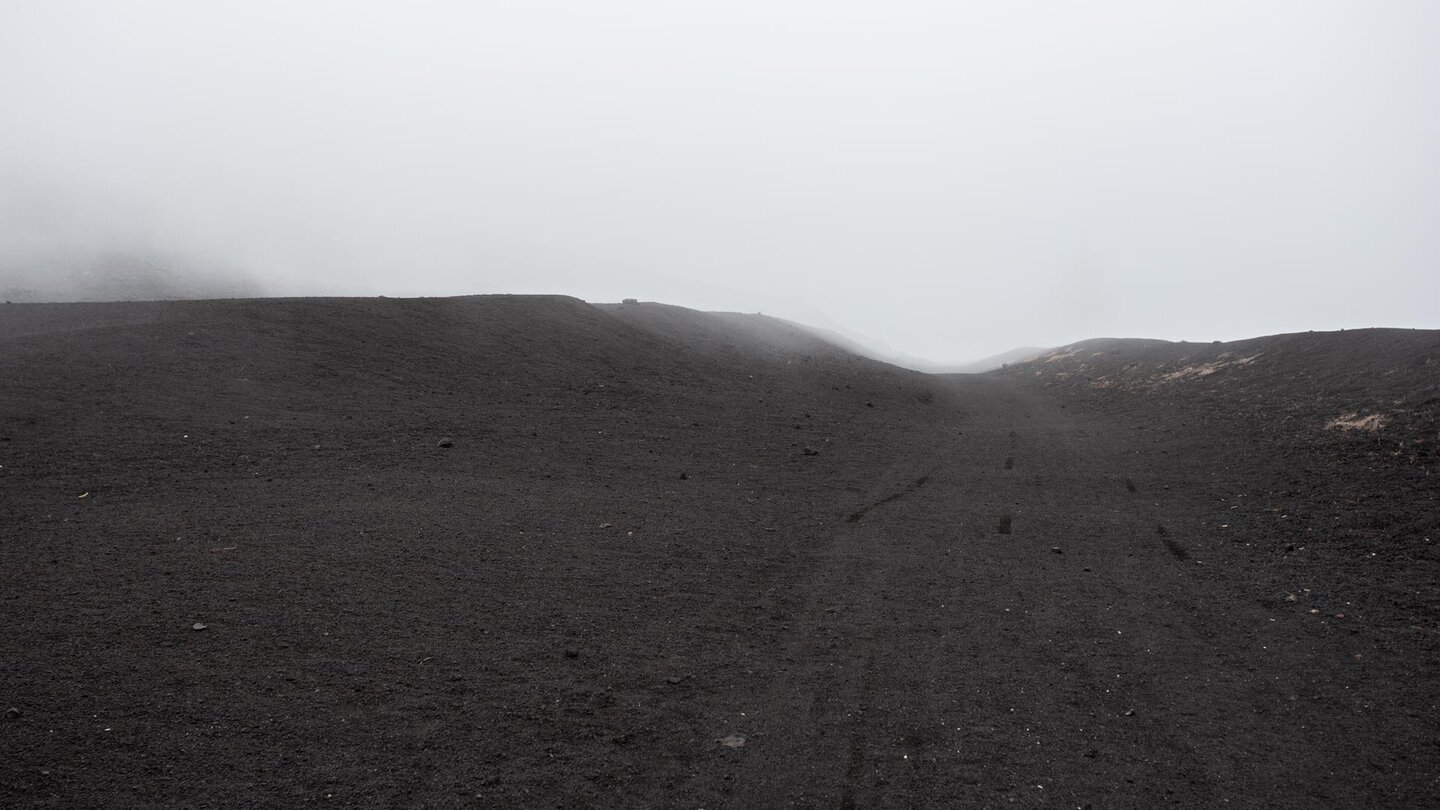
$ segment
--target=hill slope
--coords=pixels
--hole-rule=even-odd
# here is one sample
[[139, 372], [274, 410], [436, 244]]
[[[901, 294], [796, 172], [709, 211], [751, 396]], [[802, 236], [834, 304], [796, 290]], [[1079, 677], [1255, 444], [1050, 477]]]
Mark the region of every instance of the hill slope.
[[[0, 568], [9, 574], [0, 610], [0, 677], [11, 712], [1, 724], [0, 798], [12, 806], [402, 805], [575, 806], [1204, 805], [1261, 802], [1268, 806], [1427, 805], [1437, 797], [1432, 710], [1440, 648], [1431, 456], [1435, 332], [1272, 338], [1262, 360], [1169, 376], [1243, 347], [1098, 344], [989, 375], [925, 376], [859, 358], [780, 322], [649, 305], [598, 308], [570, 298], [485, 296], [449, 299], [329, 299], [3, 307], [0, 320]], [[1381, 408], [1390, 418], [1374, 431], [1323, 427], [1340, 408]]]
[[1260, 508], [1261, 498], [1271, 511], [1291, 515], [1287, 535], [1293, 540], [1298, 516], [1311, 512], [1304, 531], [1317, 535], [1309, 544], [1349, 542], [1367, 554], [1377, 542], [1390, 555], [1430, 559], [1425, 537], [1440, 542], [1440, 484], [1429, 475], [1440, 454], [1440, 334], [1421, 330], [1370, 329], [1339, 332], [1280, 335], [1226, 343], [1194, 344], [1128, 340], [1096, 340], [1065, 347], [1005, 371], [1010, 379], [1040, 383], [1074, 405], [1134, 422], [1138, 430], [1158, 420], [1178, 422], [1195, 447], [1227, 448], [1226, 465], [1264, 480], [1283, 481], [1272, 491], [1251, 494], [1246, 508]]

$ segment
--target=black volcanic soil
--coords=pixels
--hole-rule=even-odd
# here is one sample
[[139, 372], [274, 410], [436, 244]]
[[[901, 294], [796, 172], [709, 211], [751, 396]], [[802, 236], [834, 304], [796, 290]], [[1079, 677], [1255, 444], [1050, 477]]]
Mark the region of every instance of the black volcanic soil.
[[1226, 345], [1093, 341], [985, 376], [925, 376], [854, 357], [780, 321], [648, 305], [595, 307], [573, 299], [498, 296], [444, 299], [330, 299], [0, 306], [0, 804], [19, 807], [468, 806], [480, 807], [1433, 806], [1440, 802], [1440, 476], [1440, 333], [1389, 330], [1282, 336]]

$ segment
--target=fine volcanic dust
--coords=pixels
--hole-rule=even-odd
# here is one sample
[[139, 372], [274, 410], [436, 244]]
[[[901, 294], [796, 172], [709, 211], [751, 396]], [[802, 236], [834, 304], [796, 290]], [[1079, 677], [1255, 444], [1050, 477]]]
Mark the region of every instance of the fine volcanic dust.
[[8, 806], [460, 806], [495, 807], [1394, 806], [1440, 805], [1440, 475], [1440, 333], [1402, 329], [1285, 335], [1225, 344], [1090, 340], [982, 375], [925, 375], [864, 359], [785, 321], [646, 304], [596, 306], [565, 297], [485, 296], [425, 299], [307, 299], [0, 306], [0, 802]]

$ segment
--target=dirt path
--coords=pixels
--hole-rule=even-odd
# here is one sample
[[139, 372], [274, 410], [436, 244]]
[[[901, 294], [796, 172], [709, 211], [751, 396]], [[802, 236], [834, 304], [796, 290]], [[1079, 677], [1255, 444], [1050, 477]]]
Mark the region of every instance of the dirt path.
[[[771, 685], [748, 702], [745, 759], [732, 806], [852, 807], [989, 805], [1186, 804], [1243, 806], [1264, 795], [1268, 806], [1339, 806], [1387, 795], [1387, 775], [1365, 761], [1404, 760], [1405, 750], [1354, 750], [1355, 739], [1383, 747], [1396, 718], [1380, 715], [1355, 636], [1317, 632], [1314, 622], [1270, 609], [1233, 556], [1216, 558], [1186, 550], [1183, 528], [1194, 504], [1148, 490], [1155, 471], [1144, 458], [1124, 451], [1123, 426], [1079, 421], [1051, 402], [1003, 383], [974, 380], [960, 387], [971, 417], [962, 432], [933, 436], [926, 451], [881, 474], [853, 520], [838, 523], [805, 585], [805, 612], [791, 627]], [[1424, 720], [1408, 719], [1411, 741], [1426, 737]]]

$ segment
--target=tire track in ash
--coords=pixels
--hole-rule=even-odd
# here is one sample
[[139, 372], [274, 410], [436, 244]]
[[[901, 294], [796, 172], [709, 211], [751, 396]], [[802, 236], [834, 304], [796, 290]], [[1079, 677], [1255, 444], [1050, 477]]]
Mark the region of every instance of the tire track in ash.
[[993, 750], [1019, 762], [1030, 752], [1014, 746], [1012, 707], [1026, 698], [1013, 684], [1034, 680], [1024, 661], [1034, 643], [1020, 616], [1004, 606], [1015, 603], [1009, 557], [1017, 553], [1012, 538], [996, 535], [994, 515], [1015, 508], [1029, 484], [996, 468], [996, 456], [1010, 459], [1005, 469], [1014, 469], [1027, 403], [987, 395], [962, 436], [937, 432], [915, 442], [927, 455], [886, 471], [887, 480], [914, 478], [908, 485], [886, 487], [838, 526], [807, 583], [803, 615], [790, 632], [777, 678], [753, 706], [761, 713], [729, 806], [869, 807], [893, 805], [899, 796], [910, 806], [973, 806], [995, 801], [983, 786], [998, 779], [1019, 780]]
[[757, 725], [746, 747], [747, 758], [736, 782], [731, 807], [783, 806], [856, 807], [877, 741], [873, 737], [883, 702], [877, 703], [877, 693], [892, 691], [896, 667], [910, 656], [895, 656], [907, 629], [897, 624], [889, 606], [906, 594], [889, 592], [887, 588], [912, 582], [929, 561], [917, 539], [893, 530], [896, 516], [933, 513], [932, 505], [910, 504], [919, 495], [929, 496], [936, 482], [944, 479], [944, 450], [933, 450], [930, 457], [894, 466], [880, 477], [887, 480], [910, 480], [902, 486], [887, 484], [837, 524], [828, 547], [819, 556], [805, 586], [804, 606], [784, 641], [775, 679], [752, 703]]
[[929, 482], [929, 473], [921, 476], [902, 489], [885, 496], [865, 506], [850, 514], [846, 519], [846, 523], [856, 523], [863, 519], [867, 513], [874, 509], [902, 498], [925, 486]]
[[[1194, 757], [1172, 737], [1132, 740], [1109, 719], [1158, 701], [1140, 685], [1111, 680], [1135, 650], [1102, 612], [1117, 601], [1134, 601], [1133, 582], [1155, 583], [1148, 564], [1120, 573], [1119, 582], [1098, 578], [1075, 581], [1089, 543], [1126, 543], [1104, 523], [1110, 504], [1097, 503], [1090, 489], [1095, 467], [1104, 465], [1068, 418], [999, 385], [985, 389], [963, 436], [924, 443], [937, 456], [921, 476], [923, 459], [888, 469], [885, 478], [912, 482], [884, 488], [837, 527], [805, 586], [804, 611], [791, 628], [774, 681], [746, 710], [756, 719], [730, 806], [864, 807], [893, 805], [978, 806], [1029, 800], [1077, 770], [1090, 773], [1097, 764], [1083, 754], [1103, 748], [1129, 756], [1160, 751], [1168, 768]], [[996, 532], [995, 514], [1015, 515], [1014, 535]], [[1061, 592], [1077, 599], [1074, 609], [1045, 600]], [[1083, 791], [1045, 794], [1050, 799], [1086, 799]], [[1068, 555], [1052, 554], [1056, 541], [1071, 547]], [[1123, 558], [1112, 546], [1099, 554]]]
[[[805, 611], [786, 643], [783, 669], [755, 705], [762, 715], [729, 806], [865, 807], [882, 806], [986, 806], [1003, 800], [1035, 770], [1031, 728], [1046, 716], [1063, 714], [1078, 699], [1073, 688], [1035, 695], [1035, 684], [1057, 685], [1044, 673], [1035, 671], [1037, 635], [1053, 632], [1037, 626], [1021, 609], [1029, 594], [1054, 591], [1047, 581], [1055, 572], [1031, 567], [1025, 541], [996, 533], [995, 514], [1012, 512], [1025, 521], [1032, 488], [1028, 476], [1011, 474], [1027, 446], [1031, 403], [1001, 389], [983, 391], [962, 436], [935, 433], [914, 441], [934, 458], [928, 472], [904, 487], [888, 487], [839, 526], [806, 585]], [[918, 475], [923, 457], [886, 472], [891, 481]], [[1068, 464], [1066, 453], [1057, 453], [1036, 463]]]

